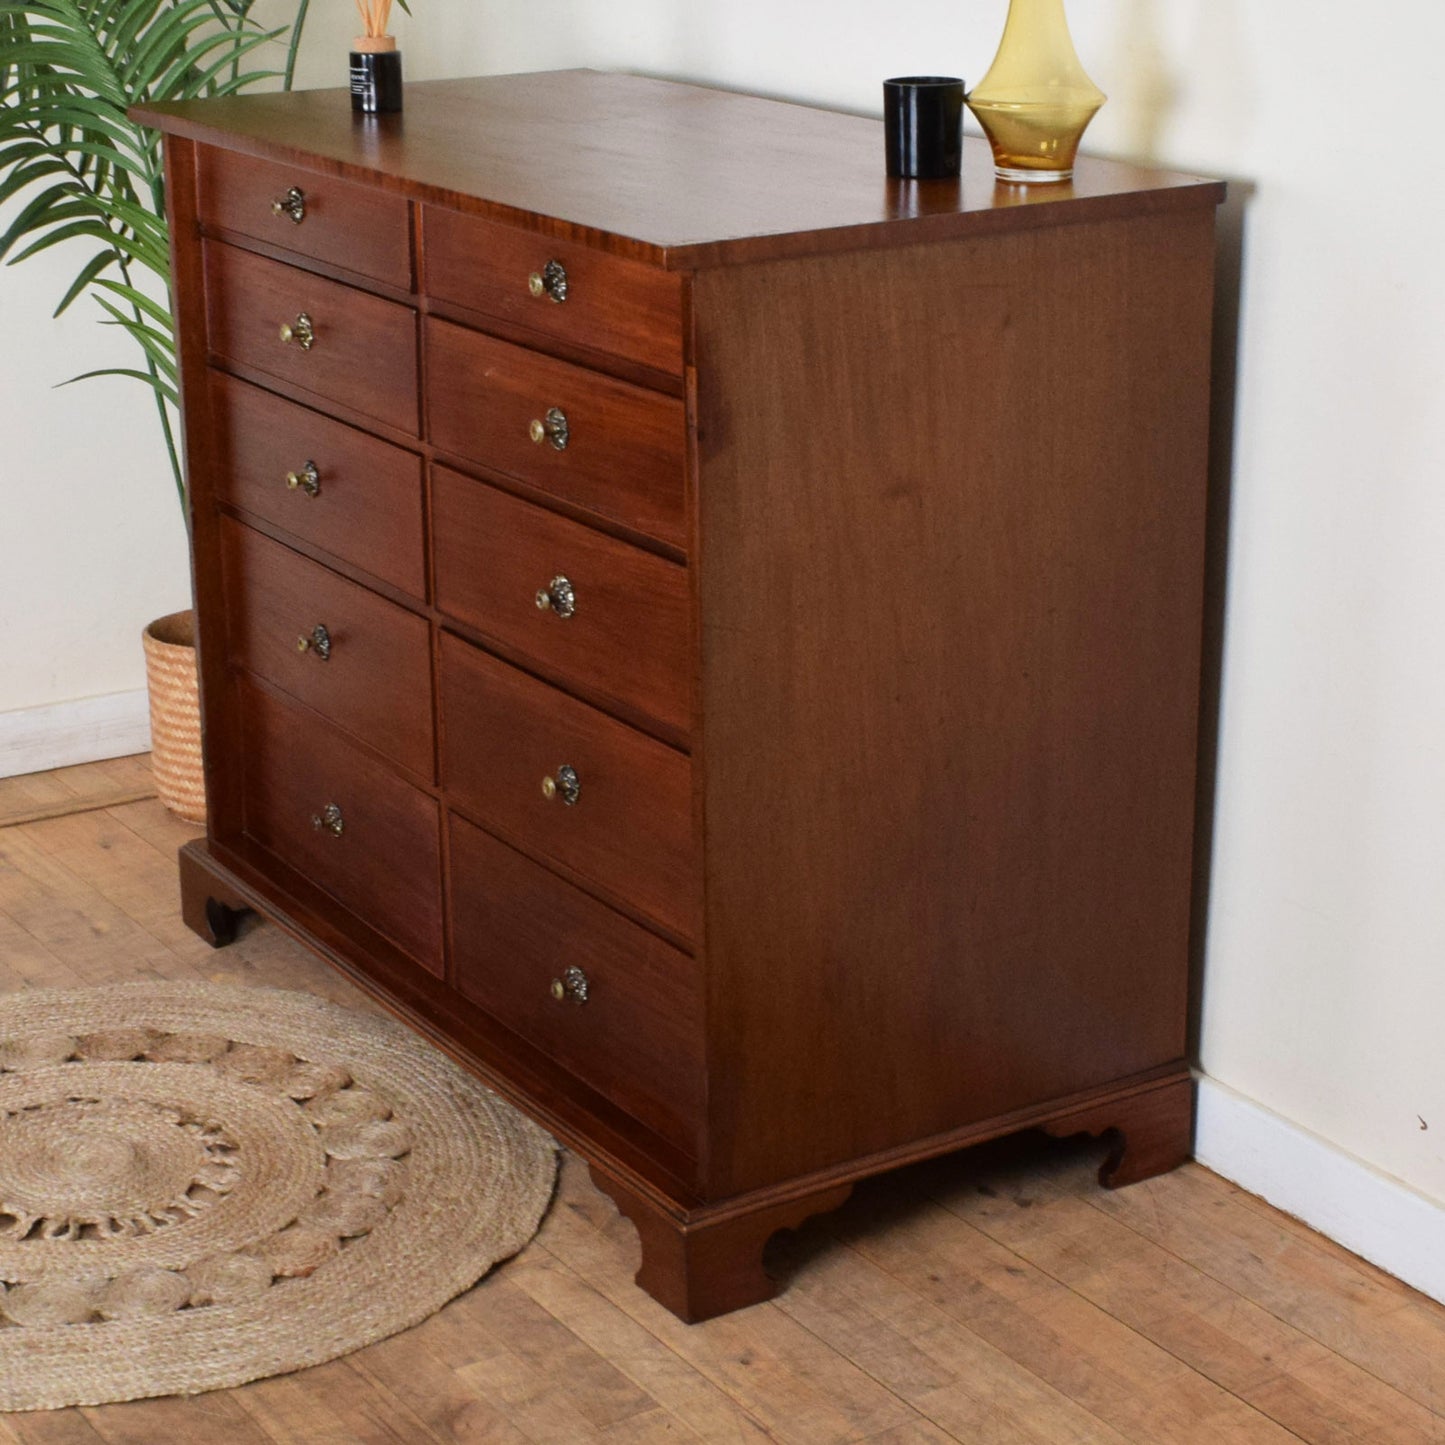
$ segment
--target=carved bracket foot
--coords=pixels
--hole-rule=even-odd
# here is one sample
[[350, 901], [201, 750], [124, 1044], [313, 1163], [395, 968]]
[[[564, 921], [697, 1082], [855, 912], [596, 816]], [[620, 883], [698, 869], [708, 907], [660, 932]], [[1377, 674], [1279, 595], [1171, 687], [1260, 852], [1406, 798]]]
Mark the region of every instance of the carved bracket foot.
[[220, 948], [234, 941], [240, 917], [250, 909], [247, 902], [212, 871], [203, 842], [199, 841], [181, 847], [179, 858], [182, 915], [185, 925], [214, 948]]
[[687, 1323], [694, 1323], [770, 1299], [777, 1293], [778, 1284], [763, 1268], [762, 1257], [765, 1244], [779, 1230], [797, 1227], [811, 1216], [838, 1208], [851, 1194], [852, 1184], [837, 1185], [793, 1200], [733, 1211], [723, 1208], [681, 1218], [596, 1167], [591, 1167], [592, 1180], [636, 1227], [642, 1244], [642, 1264], [636, 1276], [636, 1284]]
[[1111, 1103], [1088, 1107], [1040, 1125], [1044, 1132], [1059, 1139], [1081, 1134], [1114, 1136], [1109, 1153], [1099, 1171], [1100, 1184], [1114, 1189], [1168, 1172], [1192, 1158], [1195, 1096], [1195, 1084], [1191, 1077], [1169, 1081], [1154, 1088]]

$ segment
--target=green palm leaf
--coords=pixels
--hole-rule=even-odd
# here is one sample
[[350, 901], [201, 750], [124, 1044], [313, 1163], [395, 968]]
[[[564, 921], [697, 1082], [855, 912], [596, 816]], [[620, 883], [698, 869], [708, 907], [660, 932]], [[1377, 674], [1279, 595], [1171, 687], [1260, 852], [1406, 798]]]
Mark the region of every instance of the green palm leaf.
[[[264, 29], [251, 16], [257, 0], [0, 0], [0, 258], [13, 265], [52, 248], [83, 245], [82, 262], [55, 307], [58, 316], [86, 294], [99, 303], [103, 324], [121, 327], [138, 348], [142, 365], [88, 371], [73, 380], [119, 376], [144, 382], [153, 395], [178, 488], [185, 499], [175, 435], [177, 368], [169, 292], [169, 251], [159, 137], [129, 119], [128, 108], [138, 103], [232, 94], [271, 79], [289, 89], [310, 0], [294, 0], [290, 25]], [[279, 43], [282, 70], [258, 68], [256, 52]]]

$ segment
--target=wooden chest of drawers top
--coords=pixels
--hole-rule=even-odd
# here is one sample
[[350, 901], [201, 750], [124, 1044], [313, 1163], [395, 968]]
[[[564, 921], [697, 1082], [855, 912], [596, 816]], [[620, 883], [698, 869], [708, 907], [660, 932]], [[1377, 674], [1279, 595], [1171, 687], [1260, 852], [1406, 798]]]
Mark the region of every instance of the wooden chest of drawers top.
[[[1176, 174], [1092, 159], [1067, 187], [995, 187], [987, 144], [968, 137], [961, 181], [924, 185], [885, 178], [880, 127], [873, 121], [731, 93], [624, 75], [575, 70], [408, 85], [404, 115], [357, 124], [340, 92], [321, 91], [136, 107], [134, 115], [171, 134], [371, 187], [379, 200], [400, 195], [576, 244], [593, 264], [615, 256], [669, 271], [694, 271], [722, 264], [919, 243], [1035, 225], [1077, 221], [1219, 201], [1222, 185]], [[468, 270], [478, 250], [466, 241], [441, 267], [438, 294], [483, 311], [491, 280]], [[633, 273], [606, 272], [607, 284], [629, 313], [671, 315], [667, 291]], [[395, 283], [394, 228], [383, 246], [365, 243], [393, 260], [319, 257]], [[264, 215], [275, 198], [263, 185], [254, 198]]]

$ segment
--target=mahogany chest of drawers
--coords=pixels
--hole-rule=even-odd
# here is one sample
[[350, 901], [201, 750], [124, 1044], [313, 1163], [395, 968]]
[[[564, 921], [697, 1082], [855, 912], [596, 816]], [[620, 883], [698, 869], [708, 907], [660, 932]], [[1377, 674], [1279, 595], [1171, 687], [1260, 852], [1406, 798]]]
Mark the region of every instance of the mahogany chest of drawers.
[[995, 188], [983, 144], [970, 143], [961, 183], [887, 181], [876, 122], [635, 77], [573, 72], [410, 86], [404, 115], [355, 120], [341, 91], [218, 100], [142, 111], [166, 136], [203, 695], [209, 825], [180, 861], [187, 921], [219, 944], [242, 906], [259, 909], [370, 987], [581, 1153], [642, 1235], [641, 1285], [688, 1319], [766, 1297], [761, 1249], [769, 1234], [839, 1202], [857, 1178], [1019, 1128], [1121, 1133], [1105, 1182], [1144, 1177], [1188, 1157], [1193, 1097], [1185, 1055], [1216, 183], [1086, 160], [1071, 187]]

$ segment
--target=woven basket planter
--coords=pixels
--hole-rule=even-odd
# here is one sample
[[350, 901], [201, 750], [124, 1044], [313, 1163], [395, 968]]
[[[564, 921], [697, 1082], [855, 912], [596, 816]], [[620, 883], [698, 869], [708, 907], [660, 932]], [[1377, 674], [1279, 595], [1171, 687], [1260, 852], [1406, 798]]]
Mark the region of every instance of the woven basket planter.
[[152, 743], [152, 763], [158, 796], [167, 809], [189, 822], [203, 823], [206, 817], [194, 616], [189, 610], [160, 618], [144, 629], [143, 640], [146, 660]]

